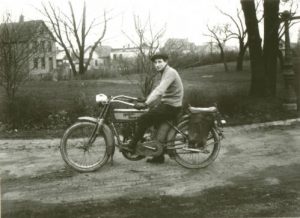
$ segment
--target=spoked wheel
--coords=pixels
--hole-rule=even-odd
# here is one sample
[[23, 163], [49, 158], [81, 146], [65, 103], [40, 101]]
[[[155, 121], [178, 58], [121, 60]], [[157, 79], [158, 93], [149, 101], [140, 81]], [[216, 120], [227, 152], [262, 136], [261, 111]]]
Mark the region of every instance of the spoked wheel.
[[107, 162], [108, 158], [106, 148], [107, 140], [109, 140], [103, 130], [99, 130], [99, 132], [96, 132], [96, 128], [97, 124], [89, 122], [78, 122], [68, 128], [63, 137], [61, 141], [60, 147], [60, 151], [63, 159], [69, 166], [78, 171], [83, 172], [90, 172], [95, 170], [103, 166]]
[[[207, 142], [205, 146], [200, 148], [189, 148], [188, 143], [187, 137], [184, 137], [181, 133], [177, 133], [175, 137], [175, 148], [172, 154], [176, 162], [185, 167], [192, 169], [203, 168], [207, 166], [213, 162], [216, 158], [219, 152], [220, 148], [220, 140], [216, 131], [213, 127], [209, 133], [207, 138]], [[183, 125], [179, 126], [180, 131], [186, 136], [188, 136], [188, 131], [187, 127], [188, 127], [186, 123], [183, 123]]]

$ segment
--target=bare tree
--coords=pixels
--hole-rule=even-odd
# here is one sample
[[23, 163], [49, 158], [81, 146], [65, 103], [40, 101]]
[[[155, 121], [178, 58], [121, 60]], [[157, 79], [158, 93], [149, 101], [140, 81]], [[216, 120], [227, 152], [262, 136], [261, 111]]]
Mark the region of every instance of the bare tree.
[[220, 58], [224, 65], [225, 71], [226, 72], [228, 72], [228, 68], [226, 60], [225, 51], [226, 42], [234, 37], [231, 32], [230, 29], [230, 25], [228, 24], [223, 24], [225, 25], [221, 25], [210, 27], [207, 24], [207, 28], [209, 32], [209, 34], [204, 34], [207, 36], [211, 37], [217, 45], [220, 51]]
[[[96, 18], [91, 23], [87, 24], [86, 13], [86, 3], [84, 3], [81, 16], [76, 15], [73, 8], [71, 1], [68, 1], [69, 7], [70, 17], [63, 13], [50, 2], [49, 1], [47, 5], [42, 3], [42, 8], [41, 12], [46, 16], [48, 20], [57, 42], [64, 50], [67, 58], [71, 66], [72, 71], [74, 75], [81, 75], [85, 73], [92, 58], [93, 53], [104, 37], [106, 32], [107, 22], [105, 11], [103, 16], [105, 20], [101, 23], [103, 27], [98, 37], [89, 48], [87, 44], [87, 39], [91, 32], [98, 24], [100, 23], [96, 24]], [[76, 67], [76, 63], [78, 63], [78, 70]]]
[[151, 23], [151, 19], [149, 15], [145, 23], [142, 22], [139, 16], [134, 15], [134, 24], [136, 37], [132, 37], [127, 34], [123, 31], [123, 32], [127, 37], [138, 49], [137, 66], [140, 77], [139, 80], [139, 86], [144, 97], [148, 96], [152, 90], [154, 85], [156, 73], [153, 72], [152, 64], [150, 60], [151, 56], [159, 50], [160, 45], [160, 41], [165, 32], [166, 28], [167, 27], [163, 27], [158, 30], [157, 31], [153, 29], [153, 25]]
[[232, 37], [238, 40], [239, 44], [239, 51], [237, 60], [236, 69], [238, 71], [242, 71], [243, 69], [243, 62], [244, 56], [248, 46], [247, 37], [247, 30], [243, 21], [241, 13], [241, 9], [238, 8], [236, 11], [236, 15], [234, 16], [229, 14], [225, 12], [220, 9], [219, 10], [221, 13], [229, 18], [233, 24], [235, 29], [233, 30], [229, 30], [231, 33]]
[[250, 58], [251, 72], [251, 76], [250, 95], [259, 97], [265, 95], [265, 74], [263, 57], [263, 53], [261, 45], [261, 39], [259, 31], [257, 15], [256, 14], [256, 9], [254, 0], [241, 0], [242, 9], [244, 14], [245, 21], [247, 28]]
[[[236, 11], [235, 15], [232, 15], [218, 8], [217, 8], [220, 12], [220, 13], [229, 18], [229, 19], [233, 25], [234, 28], [230, 29], [231, 34], [233, 38], [237, 39], [239, 43], [239, 53], [237, 59], [236, 70], [238, 71], [242, 71], [243, 69], [243, 61], [245, 53], [248, 47], [247, 33], [247, 29], [245, 25], [241, 8], [237, 8]], [[255, 10], [258, 11], [258, 9], [261, 4], [261, 0], [255, 2]], [[262, 21], [263, 19], [263, 15], [258, 19], [258, 23]]]
[[38, 51], [40, 49], [32, 44], [36, 41], [40, 34], [39, 30], [35, 29], [30, 26], [24, 26], [22, 22], [17, 23], [11, 21], [10, 15], [5, 15], [3, 22], [0, 26], [0, 85], [4, 87], [7, 96], [10, 104], [12, 104], [14, 101], [16, 93], [19, 87], [27, 78], [31, 69], [29, 63]]
[[263, 55], [265, 68], [266, 82], [265, 87], [266, 85], [266, 95], [271, 96], [276, 96], [277, 71], [277, 61], [279, 46], [279, 36], [278, 32], [279, 28], [279, 15], [278, 17], [279, 9], [279, 4], [280, 0], [264, 0], [264, 32]]

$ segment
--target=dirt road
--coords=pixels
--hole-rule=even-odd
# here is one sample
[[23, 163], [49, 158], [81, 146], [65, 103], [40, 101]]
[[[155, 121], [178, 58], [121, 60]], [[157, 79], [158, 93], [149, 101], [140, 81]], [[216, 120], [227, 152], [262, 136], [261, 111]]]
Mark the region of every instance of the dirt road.
[[67, 168], [62, 160], [58, 149], [59, 139], [47, 140], [0, 140], [0, 167], [2, 198], [2, 217], [169, 217], [200, 217], [283, 216], [300, 216], [300, 124], [283, 127], [278, 127], [248, 131], [229, 131], [224, 133], [227, 137], [223, 140], [221, 151], [216, 161], [210, 166], [204, 169], [196, 170], [189, 170], [177, 165], [175, 161], [167, 159], [165, 165], [149, 165], [143, 160], [136, 162], [131, 162], [123, 158], [120, 153], [116, 151], [114, 166], [108, 165], [93, 173], [77, 173]]

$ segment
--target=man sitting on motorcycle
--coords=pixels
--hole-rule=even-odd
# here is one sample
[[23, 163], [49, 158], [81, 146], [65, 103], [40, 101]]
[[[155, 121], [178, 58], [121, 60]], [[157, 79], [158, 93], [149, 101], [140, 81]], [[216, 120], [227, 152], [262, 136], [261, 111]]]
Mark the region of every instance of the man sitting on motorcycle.
[[[144, 109], [153, 104], [156, 100], [160, 99], [160, 103], [155, 106], [150, 108], [150, 110], [141, 116], [138, 120], [138, 127], [135, 133], [132, 141], [127, 145], [122, 148], [134, 153], [136, 148], [137, 142], [141, 140], [146, 130], [151, 126], [159, 124], [168, 120], [174, 120], [181, 110], [184, 91], [182, 82], [180, 77], [177, 71], [168, 65], [168, 55], [161, 53], [157, 53], [150, 58], [157, 72], [161, 73], [161, 80], [159, 84], [150, 94], [147, 98], [145, 102], [141, 103], [136, 103], [134, 107], [137, 109]], [[154, 163], [164, 163], [164, 155], [162, 155], [157, 157], [147, 160], [147, 162]]]

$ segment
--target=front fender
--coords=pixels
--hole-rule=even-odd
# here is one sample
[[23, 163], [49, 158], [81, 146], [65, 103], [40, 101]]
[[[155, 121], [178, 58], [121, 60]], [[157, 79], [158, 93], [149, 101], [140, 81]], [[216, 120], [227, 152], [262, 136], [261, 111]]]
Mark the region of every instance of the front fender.
[[78, 120], [81, 121], [85, 121], [94, 123], [98, 123], [99, 120], [97, 118], [85, 116], [83, 117], [79, 117]]

